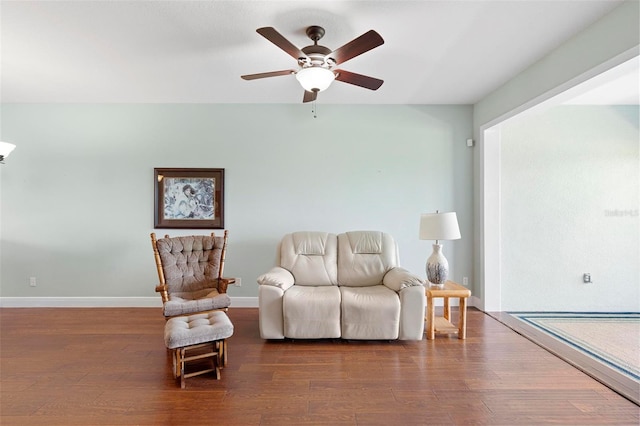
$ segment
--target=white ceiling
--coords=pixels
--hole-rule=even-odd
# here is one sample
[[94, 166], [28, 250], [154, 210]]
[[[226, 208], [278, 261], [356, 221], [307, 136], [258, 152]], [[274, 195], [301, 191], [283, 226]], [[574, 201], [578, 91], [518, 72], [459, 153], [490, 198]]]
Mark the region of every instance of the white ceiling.
[[254, 31], [259, 27], [272, 26], [299, 48], [312, 43], [303, 32], [310, 24], [323, 26], [327, 33], [320, 43], [333, 50], [373, 28], [385, 39], [386, 44], [340, 65], [344, 69], [382, 79], [386, 82], [377, 92], [338, 82], [319, 95], [318, 102], [346, 104], [470, 104], [475, 103], [620, 4], [619, 0], [551, 0], [345, 1], [0, 1], [1, 24], [1, 102], [185, 103], [301, 103], [303, 93], [293, 75], [244, 82], [239, 75], [295, 68], [295, 60]]

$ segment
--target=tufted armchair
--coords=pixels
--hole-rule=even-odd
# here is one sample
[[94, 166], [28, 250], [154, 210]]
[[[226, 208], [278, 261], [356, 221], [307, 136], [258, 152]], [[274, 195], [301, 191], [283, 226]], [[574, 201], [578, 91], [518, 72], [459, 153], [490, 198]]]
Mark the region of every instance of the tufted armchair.
[[389, 234], [376, 231], [354, 231], [338, 235], [322, 232], [295, 232], [284, 236], [280, 244], [280, 254], [279, 265], [259, 277], [259, 322], [261, 337], [268, 339], [281, 339], [285, 338], [304, 339], [334, 338], [370, 340], [421, 340], [424, 329], [425, 295], [423, 281], [417, 276], [399, 266], [397, 245]]
[[187, 236], [170, 238], [168, 235], [161, 239], [156, 239], [155, 233], [150, 233], [159, 280], [156, 290], [162, 297], [164, 317], [169, 317], [229, 308], [231, 302], [227, 292], [227, 286], [236, 281], [232, 278], [222, 278], [228, 234], [226, 230], [223, 236], [217, 236], [213, 233], [209, 236]]

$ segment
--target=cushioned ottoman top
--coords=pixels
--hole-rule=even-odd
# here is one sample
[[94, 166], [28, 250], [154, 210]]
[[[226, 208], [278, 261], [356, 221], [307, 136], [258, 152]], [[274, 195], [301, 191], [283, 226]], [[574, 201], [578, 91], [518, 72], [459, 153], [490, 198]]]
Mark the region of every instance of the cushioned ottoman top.
[[164, 338], [167, 348], [172, 349], [225, 339], [233, 335], [234, 330], [233, 325], [227, 315], [221, 311], [215, 311], [213, 312], [176, 317], [170, 319], [166, 322], [164, 334]]

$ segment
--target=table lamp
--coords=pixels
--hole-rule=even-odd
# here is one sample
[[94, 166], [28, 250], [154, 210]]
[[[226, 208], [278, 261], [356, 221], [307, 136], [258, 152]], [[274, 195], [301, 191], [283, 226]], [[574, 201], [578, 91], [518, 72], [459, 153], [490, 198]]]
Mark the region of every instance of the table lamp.
[[439, 240], [453, 240], [462, 238], [460, 232], [457, 220], [457, 216], [455, 212], [439, 213], [437, 210], [436, 213], [421, 214], [419, 237], [422, 240], [435, 240], [435, 244], [433, 244], [433, 252], [427, 260], [426, 265], [427, 280], [433, 285], [443, 286], [447, 279], [449, 269], [447, 260], [442, 252], [442, 244], [439, 244]]

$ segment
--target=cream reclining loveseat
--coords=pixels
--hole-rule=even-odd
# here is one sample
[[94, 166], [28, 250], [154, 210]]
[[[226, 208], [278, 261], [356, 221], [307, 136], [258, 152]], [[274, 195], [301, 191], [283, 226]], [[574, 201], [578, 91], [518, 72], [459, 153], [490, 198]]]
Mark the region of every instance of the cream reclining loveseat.
[[323, 232], [297, 232], [285, 235], [281, 241], [279, 266], [258, 277], [259, 291], [259, 323], [261, 337], [265, 339], [311, 339], [332, 338], [378, 340], [422, 340], [424, 327], [425, 293], [422, 279], [399, 266], [397, 245], [389, 234], [375, 231], [356, 231], [337, 235]]

